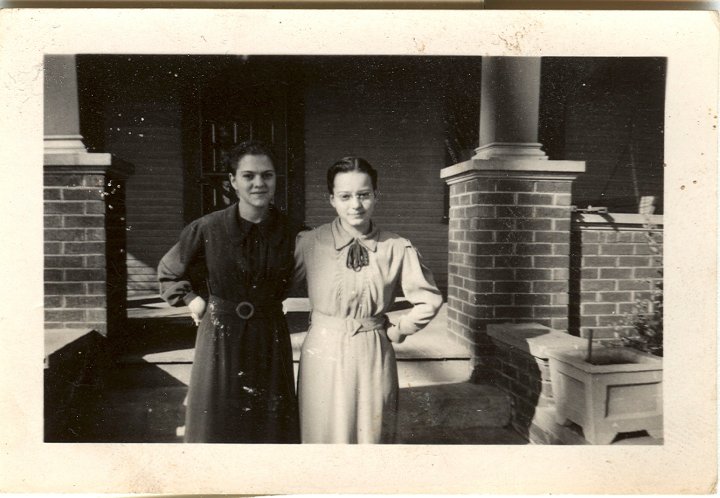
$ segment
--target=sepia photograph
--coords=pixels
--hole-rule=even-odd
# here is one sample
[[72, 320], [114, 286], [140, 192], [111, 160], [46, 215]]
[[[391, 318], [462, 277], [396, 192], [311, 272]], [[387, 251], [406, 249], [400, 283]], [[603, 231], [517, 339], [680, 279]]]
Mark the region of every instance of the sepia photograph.
[[208, 56], [75, 54], [45, 56], [45, 319], [47, 340], [60, 346], [49, 355], [45, 383], [45, 441], [91, 442], [511, 444], [662, 444], [662, 352], [663, 146], [666, 59], [643, 57]]
[[[7, 354], [6, 370], [28, 378], [26, 409], [11, 388], [2, 394], [22, 422], [7, 444], [50, 464], [52, 478], [45, 483], [8, 480], [7, 490], [213, 493], [342, 492], [698, 492], [717, 480], [715, 437], [717, 88], [717, 37], [704, 13], [654, 13], [646, 27], [612, 13], [486, 13], [433, 12], [269, 11], [154, 11], [146, 19], [126, 10], [97, 9], [72, 20], [67, 11], [5, 12], [6, 27], [32, 46], [3, 62], [5, 94], [20, 109], [15, 127], [3, 117], [8, 158], [27, 147], [27, 179], [5, 168], [14, 194], [32, 191], [25, 216], [9, 201], [14, 225], [34, 238], [33, 250], [8, 243], [6, 262], [31, 267], [29, 284], [17, 285], [7, 302], [32, 303], [26, 335]], [[80, 466], [66, 466], [74, 457], [99, 468], [77, 488], [66, 486]], [[403, 479], [366, 479], [385, 468], [398, 469]], [[105, 39], [106, 30], [123, 28], [137, 37]], [[669, 480], [668, 465], [689, 470], [679, 482]], [[506, 471], [528, 460], [525, 476]], [[27, 100], [20, 100], [20, 81], [28, 81]], [[236, 25], [254, 25], [233, 36]]]

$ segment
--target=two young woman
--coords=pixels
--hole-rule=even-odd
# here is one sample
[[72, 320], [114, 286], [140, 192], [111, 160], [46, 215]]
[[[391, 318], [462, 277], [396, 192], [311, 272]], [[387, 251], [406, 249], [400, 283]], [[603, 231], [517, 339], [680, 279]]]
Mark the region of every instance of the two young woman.
[[[159, 275], [163, 297], [172, 305], [187, 304], [199, 324], [195, 361], [189, 387], [185, 438], [187, 442], [248, 442], [289, 443], [298, 441], [298, 415], [293, 385], [292, 352], [281, 304], [292, 282], [306, 280], [311, 307], [311, 325], [302, 348], [298, 385], [300, 432], [303, 443], [387, 443], [394, 442], [398, 393], [397, 367], [391, 341], [398, 342], [425, 326], [436, 314], [443, 301], [431, 275], [408, 240], [378, 229], [371, 220], [377, 197], [377, 173], [364, 159], [349, 157], [336, 162], [327, 172], [330, 201], [338, 216], [333, 222], [297, 236], [293, 273], [292, 242], [294, 233], [285, 219], [271, 205], [275, 187], [275, 172], [270, 150], [252, 141], [235, 148], [229, 162], [231, 183], [238, 193], [239, 203], [195, 221], [184, 230], [179, 241], [160, 262]], [[393, 325], [385, 315], [399, 288], [414, 307]], [[206, 281], [210, 297], [198, 296]]]

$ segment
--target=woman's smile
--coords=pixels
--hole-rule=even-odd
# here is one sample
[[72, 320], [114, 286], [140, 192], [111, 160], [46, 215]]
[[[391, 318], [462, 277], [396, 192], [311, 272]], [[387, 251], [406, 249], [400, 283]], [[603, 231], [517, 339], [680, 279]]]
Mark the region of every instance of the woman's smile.
[[235, 175], [230, 175], [231, 183], [238, 196], [241, 212], [254, 218], [261, 218], [264, 212], [268, 207], [273, 198], [276, 186], [276, 176], [273, 163], [270, 158], [264, 155], [246, 155], [239, 162]]

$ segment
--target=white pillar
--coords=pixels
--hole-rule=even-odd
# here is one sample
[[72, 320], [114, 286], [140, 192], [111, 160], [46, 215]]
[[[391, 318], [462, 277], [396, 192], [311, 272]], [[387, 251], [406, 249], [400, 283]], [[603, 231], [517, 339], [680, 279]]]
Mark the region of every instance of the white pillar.
[[538, 140], [541, 63], [541, 59], [537, 57], [482, 57], [482, 63], [479, 144], [474, 159], [547, 159]]
[[80, 129], [76, 58], [74, 55], [49, 55], [44, 57], [44, 154], [85, 153], [86, 149], [82, 141]]

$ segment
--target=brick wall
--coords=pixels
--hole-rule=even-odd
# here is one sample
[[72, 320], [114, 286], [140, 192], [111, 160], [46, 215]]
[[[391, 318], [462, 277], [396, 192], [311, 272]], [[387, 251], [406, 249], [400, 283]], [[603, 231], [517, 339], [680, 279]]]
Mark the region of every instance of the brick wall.
[[538, 406], [548, 406], [552, 404], [552, 390], [548, 360], [537, 358], [527, 353], [499, 342], [495, 340], [496, 350], [496, 375], [492, 383], [509, 394], [511, 401], [511, 423], [516, 431], [526, 436]]
[[380, 195], [374, 218], [381, 227], [407, 238], [417, 247], [442, 290], [447, 287], [447, 223], [443, 221], [445, 214], [445, 187], [439, 176], [440, 170], [447, 164], [445, 139], [448, 135], [445, 97], [437, 89], [442, 88], [444, 76], [409, 61], [403, 61], [360, 71], [354, 66], [342, 71], [341, 66], [317, 73], [331, 78], [319, 77], [306, 85], [305, 102], [305, 198], [306, 224], [316, 227], [333, 219], [337, 215], [329, 204], [325, 177], [327, 168], [342, 156], [357, 155], [364, 157], [378, 170]]
[[563, 181], [490, 178], [476, 178], [467, 182], [450, 185], [449, 275], [448, 317], [450, 331], [463, 342], [484, 341], [482, 333], [488, 323], [532, 321], [563, 330], [567, 325], [567, 317], [570, 238], [570, 181]]
[[[575, 219], [572, 226], [571, 291], [569, 332], [585, 336], [591, 328], [594, 332], [594, 337], [603, 338], [613, 337], [616, 327], [623, 328], [624, 316], [632, 312], [637, 301], [650, 298], [657, 285], [662, 279], [662, 246], [663, 238], [662, 221], [660, 217], [653, 217], [655, 226], [649, 231], [643, 227], [644, 217], [637, 215], [614, 216], [619, 222], [610, 224], [607, 220], [585, 215]], [[653, 245], [659, 246], [659, 254], [653, 253]], [[648, 239], [649, 232], [655, 241], [652, 245]]]
[[124, 186], [122, 177], [113, 176], [95, 166], [84, 172], [82, 167], [50, 164], [45, 167], [44, 183], [45, 325], [46, 329], [61, 329], [84, 328], [93, 329], [103, 334], [114, 333], [113, 327], [120, 326], [125, 313], [125, 265]]
[[137, 102], [128, 97], [109, 104], [106, 109], [106, 151], [133, 163], [136, 171], [127, 181], [127, 285], [129, 294], [158, 293], [156, 269], [161, 257], [175, 242], [185, 223], [184, 214], [184, 177], [182, 136], [181, 131], [182, 117], [179, 103], [169, 101]]

